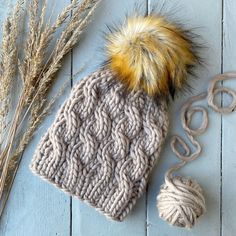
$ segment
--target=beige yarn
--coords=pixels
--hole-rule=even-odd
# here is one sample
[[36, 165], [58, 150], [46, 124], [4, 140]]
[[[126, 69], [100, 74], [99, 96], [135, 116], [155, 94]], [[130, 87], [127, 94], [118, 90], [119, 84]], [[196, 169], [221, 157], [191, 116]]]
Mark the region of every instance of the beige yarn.
[[121, 221], [130, 212], [137, 200], [145, 190], [148, 177], [154, 165], [158, 159], [162, 144], [167, 134], [168, 126], [168, 119], [166, 102], [161, 100], [157, 102], [140, 91], [127, 92], [122, 84], [117, 81], [111, 71], [103, 69], [83, 79], [75, 86], [69, 98], [60, 109], [53, 124], [42, 138], [37, 148], [30, 167], [33, 172], [68, 193], [90, 204], [107, 216], [115, 220]]
[[[201, 187], [196, 181], [189, 178], [177, 176], [173, 176], [173, 172], [176, 171], [187, 163], [197, 158], [200, 154], [202, 149], [201, 146], [195, 137], [205, 132], [208, 125], [208, 113], [206, 108], [200, 106], [190, 107], [193, 103], [207, 97], [208, 105], [215, 111], [219, 113], [230, 113], [236, 108], [236, 92], [228, 88], [224, 87], [216, 88], [216, 82], [222, 81], [233, 78], [236, 78], [236, 72], [232, 72], [216, 76], [211, 82], [207, 93], [203, 93], [188, 100], [186, 104], [182, 107], [181, 114], [181, 120], [183, 128], [187, 136], [196, 150], [192, 154], [190, 149], [180, 136], [173, 136], [171, 142], [171, 148], [174, 154], [182, 161], [169, 169], [165, 176], [165, 182], [161, 187], [160, 192], [157, 198], [157, 205], [159, 212], [159, 216], [172, 225], [189, 228], [193, 227], [197, 220], [205, 211], [205, 201]], [[218, 106], [215, 102], [215, 96], [219, 93], [226, 93], [230, 95], [232, 99], [230, 106], [222, 107]], [[200, 127], [196, 129], [190, 128], [190, 125], [192, 117], [197, 112], [202, 112], [202, 123]], [[177, 149], [177, 141], [184, 151], [182, 155]]]

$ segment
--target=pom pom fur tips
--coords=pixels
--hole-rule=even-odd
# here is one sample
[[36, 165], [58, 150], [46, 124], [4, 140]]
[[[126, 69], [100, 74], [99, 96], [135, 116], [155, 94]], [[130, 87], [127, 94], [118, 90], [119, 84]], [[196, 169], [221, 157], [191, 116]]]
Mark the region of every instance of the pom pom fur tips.
[[136, 15], [127, 18], [123, 25], [113, 32], [108, 33], [106, 37], [107, 41], [106, 48], [108, 59], [107, 65], [112, 71], [116, 73], [118, 79], [122, 81], [130, 90], [137, 90], [141, 89], [151, 96], [174, 97], [176, 91], [186, 88], [188, 74], [192, 72], [193, 67], [199, 63], [200, 59], [196, 50], [199, 47], [193, 41], [191, 32], [184, 29], [180, 26], [169, 21], [162, 15], [157, 15], [153, 14], [144, 16]]
[[144, 192], [151, 173], [160, 156], [161, 149], [168, 133], [169, 123], [167, 102], [169, 96], [174, 96], [175, 91], [183, 88], [187, 83], [187, 75], [200, 59], [195, 52], [195, 45], [190, 38], [188, 32], [173, 24], [161, 16], [151, 15], [144, 16], [135, 15], [127, 19], [120, 29], [107, 35], [106, 51], [108, 55], [108, 62], [102, 68], [81, 80], [74, 87], [69, 98], [61, 107], [53, 123], [41, 140], [36, 150], [30, 166], [32, 172], [53, 184], [62, 190], [84, 201], [94, 207], [108, 217], [117, 221], [122, 221], [132, 209]]

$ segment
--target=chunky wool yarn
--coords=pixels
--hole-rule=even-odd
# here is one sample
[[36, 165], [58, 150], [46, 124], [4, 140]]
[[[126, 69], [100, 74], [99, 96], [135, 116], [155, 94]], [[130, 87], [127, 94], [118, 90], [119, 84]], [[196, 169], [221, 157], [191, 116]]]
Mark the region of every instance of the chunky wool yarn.
[[128, 92], [122, 83], [118, 81], [110, 70], [103, 69], [83, 79], [75, 86], [69, 98], [58, 112], [55, 121], [42, 138], [37, 148], [30, 167], [35, 174], [52, 183], [62, 190], [88, 203], [107, 216], [120, 222], [130, 212], [137, 200], [145, 190], [149, 175], [159, 157], [162, 144], [167, 134], [168, 126], [167, 106], [165, 100], [155, 101], [145, 93], [141, 91]]
[[74, 88], [69, 98], [59, 111], [54, 122], [45, 135], [41, 139], [31, 164], [31, 170], [35, 173], [71, 195], [75, 196], [93, 206], [107, 216], [121, 222], [131, 210], [144, 191], [151, 171], [159, 157], [162, 145], [167, 134], [168, 127], [167, 100], [174, 97], [176, 92], [187, 87], [187, 75], [192, 73], [192, 69], [201, 61], [196, 50], [197, 46], [193, 41], [196, 37], [190, 32], [167, 20], [164, 16], [153, 13], [149, 15], [128, 17], [118, 30], [108, 33], [106, 46], [107, 60], [103, 68], [80, 81]]
[[177, 176], [173, 178], [165, 181], [165, 182], [161, 187], [160, 192], [158, 196], [158, 204], [159, 214], [161, 218], [162, 218], [172, 225], [183, 227], [190, 228], [195, 225], [196, 221], [205, 211], [205, 199], [203, 195], [203, 192], [200, 186], [196, 181], [185, 177]]
[[[216, 87], [216, 84], [225, 80], [236, 78], [236, 72], [226, 73], [214, 77], [210, 84], [208, 91], [199, 95], [190, 98], [183, 106], [181, 110], [181, 120], [183, 128], [192, 144], [195, 148], [195, 152], [192, 152], [186, 142], [181, 137], [176, 135], [172, 137], [171, 144], [171, 148], [174, 153], [181, 161], [181, 162], [175, 165], [168, 170], [165, 175], [165, 183], [161, 186], [159, 195], [157, 197], [157, 207], [159, 211], [159, 216], [170, 224], [176, 226], [188, 228], [192, 228], [200, 216], [206, 211], [205, 200], [202, 189], [196, 181], [190, 178], [178, 176], [174, 176], [173, 173], [185, 165], [185, 164], [194, 160], [201, 154], [202, 147], [196, 139], [195, 137], [205, 132], [208, 125], [208, 113], [207, 109], [201, 106], [191, 106], [195, 102], [207, 98], [208, 106], [212, 108], [216, 112], [222, 114], [227, 114], [233, 112], [236, 107], [236, 92], [230, 88], [222, 87]], [[232, 97], [232, 102], [227, 106], [222, 107], [216, 104], [215, 96], [221, 93], [225, 93]], [[192, 117], [197, 112], [202, 113], [202, 123], [199, 128], [194, 129], [190, 127]], [[185, 152], [183, 154], [178, 151], [177, 142]]]

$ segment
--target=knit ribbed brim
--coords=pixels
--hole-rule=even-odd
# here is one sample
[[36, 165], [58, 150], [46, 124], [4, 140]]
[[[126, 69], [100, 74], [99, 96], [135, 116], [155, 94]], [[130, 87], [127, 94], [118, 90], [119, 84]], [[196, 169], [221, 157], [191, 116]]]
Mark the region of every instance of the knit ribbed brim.
[[105, 68], [83, 79], [73, 89], [71, 95], [58, 112], [55, 121], [42, 138], [37, 148], [30, 167], [34, 173], [52, 183], [64, 191], [90, 204], [110, 218], [120, 221], [130, 212], [137, 200], [145, 190], [149, 174], [158, 159], [162, 144], [166, 136], [168, 127], [168, 120], [166, 102], [161, 100], [157, 102], [141, 91], [133, 92], [126, 91], [121, 83], [117, 81], [113, 73]]

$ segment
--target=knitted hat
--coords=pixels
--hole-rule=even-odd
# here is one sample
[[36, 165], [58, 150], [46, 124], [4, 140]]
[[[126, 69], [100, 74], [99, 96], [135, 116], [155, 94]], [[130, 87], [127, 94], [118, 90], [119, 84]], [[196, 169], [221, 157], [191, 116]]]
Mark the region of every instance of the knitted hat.
[[[137, 200], [145, 190], [149, 175], [159, 157], [160, 151], [168, 129], [167, 102], [167, 92], [172, 93], [174, 84], [179, 79], [185, 80], [184, 76], [190, 62], [182, 58], [178, 71], [184, 78], [179, 78], [177, 73], [173, 79], [171, 75], [165, 78], [157, 57], [160, 53], [158, 45], [164, 46], [157, 41], [158, 32], [153, 31], [153, 27], [159, 27], [161, 17], [146, 16], [142, 17], [130, 18], [122, 30], [108, 36], [108, 53], [109, 61], [102, 69], [83, 79], [74, 87], [69, 98], [59, 110], [55, 120], [41, 140], [37, 148], [30, 167], [33, 172], [68, 193], [90, 204], [107, 216], [115, 220], [122, 221], [134, 206]], [[181, 49], [185, 48], [185, 55], [195, 57], [191, 53], [189, 41], [180, 39], [175, 33], [174, 48], [170, 48], [168, 40], [169, 51], [167, 57], [181, 57]], [[185, 43], [186, 49], [182, 44], [180, 49], [175, 45], [179, 40]], [[150, 41], [147, 45], [143, 30], [147, 33]], [[161, 86], [165, 86], [167, 78], [169, 87], [164, 90]], [[166, 26], [160, 37], [165, 37]], [[144, 66], [149, 57], [149, 65]], [[148, 23], [152, 23], [150, 28], [146, 27]], [[135, 32], [127, 32], [127, 27], [131, 30]], [[131, 54], [129, 59], [125, 53]], [[140, 51], [143, 52], [140, 59]], [[120, 40], [119, 36], [124, 39]]]

